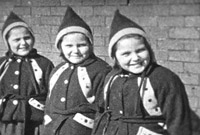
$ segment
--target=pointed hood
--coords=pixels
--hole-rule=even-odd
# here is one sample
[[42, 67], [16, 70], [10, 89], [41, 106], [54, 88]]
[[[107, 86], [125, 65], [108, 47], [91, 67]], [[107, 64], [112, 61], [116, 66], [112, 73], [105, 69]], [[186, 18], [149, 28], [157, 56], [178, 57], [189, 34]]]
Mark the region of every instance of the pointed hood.
[[87, 36], [92, 44], [93, 44], [93, 39], [92, 32], [90, 28], [82, 18], [74, 12], [74, 10], [69, 6], [68, 6], [65, 14], [61, 24], [58, 30], [58, 34], [57, 35], [55, 44], [56, 48], [58, 48], [58, 44], [60, 40], [65, 35], [69, 33], [76, 32], [82, 33]]
[[34, 40], [34, 35], [32, 30], [25, 21], [24, 21], [20, 18], [15, 13], [11, 11], [9, 15], [4, 23], [3, 27], [2, 28], [2, 36], [5, 43], [6, 44], [8, 45], [7, 41], [6, 36], [10, 30], [14, 28], [15, 27], [21, 26], [27, 28], [30, 32], [32, 35]]
[[115, 43], [121, 38], [126, 35], [132, 34], [136, 34], [141, 35], [141, 36], [146, 37], [146, 34], [143, 28], [136, 23], [131, 20], [125, 16], [120, 13], [119, 10], [116, 10], [114, 16], [114, 17], [111, 24], [109, 40], [108, 53], [111, 58], [112, 49]]

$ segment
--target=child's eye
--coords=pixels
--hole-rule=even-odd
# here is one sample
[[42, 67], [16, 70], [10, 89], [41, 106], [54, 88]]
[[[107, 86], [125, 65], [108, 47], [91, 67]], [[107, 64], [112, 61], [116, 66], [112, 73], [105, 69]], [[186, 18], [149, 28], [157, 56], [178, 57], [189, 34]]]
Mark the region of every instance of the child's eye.
[[65, 44], [64, 46], [69, 48], [73, 46], [74, 45], [69, 44]]
[[78, 44], [78, 47], [82, 47], [87, 46], [87, 44]]
[[20, 38], [17, 38], [13, 40], [16, 42], [20, 41]]
[[24, 40], [28, 40], [31, 39], [31, 36], [28, 36], [24, 37]]
[[125, 52], [121, 54], [123, 55], [121, 56], [125, 56], [125, 57], [130, 55], [130, 52]]
[[141, 48], [139, 49], [135, 52], [139, 53], [147, 50], [145, 49], [147, 48]]

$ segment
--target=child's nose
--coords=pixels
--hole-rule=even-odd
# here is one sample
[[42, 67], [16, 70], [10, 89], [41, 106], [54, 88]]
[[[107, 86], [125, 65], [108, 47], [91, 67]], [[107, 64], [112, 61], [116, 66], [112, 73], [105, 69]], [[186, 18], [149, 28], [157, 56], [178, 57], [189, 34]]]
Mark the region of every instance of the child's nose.
[[21, 39], [21, 44], [26, 44], [26, 41], [23, 39]]
[[137, 53], [132, 53], [132, 58], [131, 56], [132, 60], [136, 61], [140, 58], [139, 57]]
[[79, 50], [77, 46], [74, 46], [73, 48], [73, 52], [79, 52]]

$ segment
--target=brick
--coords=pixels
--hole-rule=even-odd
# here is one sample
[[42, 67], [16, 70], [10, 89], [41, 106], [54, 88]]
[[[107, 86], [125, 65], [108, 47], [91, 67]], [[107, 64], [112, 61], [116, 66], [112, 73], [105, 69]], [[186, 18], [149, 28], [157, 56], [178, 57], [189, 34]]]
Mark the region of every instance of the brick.
[[94, 52], [96, 55], [103, 56], [108, 56], [107, 49], [107, 47], [94, 47]]
[[199, 101], [198, 97], [190, 97], [189, 99], [189, 103], [191, 108], [198, 108]]
[[29, 7], [15, 7], [13, 11], [18, 15], [20, 16], [21, 15], [31, 15], [31, 8]]
[[157, 48], [163, 50], [183, 50], [184, 48], [184, 40], [161, 40], [163, 41], [158, 41], [158, 43]]
[[127, 5], [128, 4], [128, 0], [104, 0], [106, 1], [106, 5]]
[[143, 15], [146, 16], [168, 16], [169, 15], [169, 11], [170, 7], [169, 5], [142, 5], [143, 9]]
[[184, 63], [184, 71], [187, 72], [193, 73], [200, 74], [200, 69], [199, 71], [200, 67], [200, 63]]
[[184, 17], [162, 17], [158, 18], [158, 25], [161, 27], [167, 27], [174, 26], [179, 27], [180, 26], [184, 26]]
[[[35, 34], [36, 42], [37, 43], [39, 44], [44, 43], [51, 43], [51, 40], [49, 35], [47, 34]], [[48, 48], [43, 48], [44, 50]]]
[[200, 50], [200, 41], [198, 40], [185, 40], [185, 50], [191, 50], [196, 51]]
[[129, 5], [143, 4], [158, 4], [158, 0], [147, 0], [149, 1], [145, 0], [129, 0]]
[[48, 25], [60, 25], [61, 23], [61, 17], [51, 16], [45, 16], [41, 17], [41, 24]]
[[190, 62], [199, 62], [200, 61], [199, 58], [199, 53], [198, 52], [188, 51], [169, 51], [169, 60], [174, 61]]
[[155, 56], [157, 60], [167, 60], [168, 58], [168, 52], [163, 50], [159, 50], [158, 52], [158, 49], [155, 53]]
[[113, 16], [114, 12], [116, 9], [116, 7], [112, 6], [97, 6], [93, 7], [94, 9], [94, 15], [108, 16]]
[[168, 5], [153, 5], [153, 9], [151, 10], [153, 10], [153, 14], [156, 16], [168, 16], [170, 12], [170, 6]]
[[106, 17], [105, 22], [106, 28], [110, 29], [111, 23], [112, 23], [113, 17]]
[[184, 84], [193, 85], [199, 85], [199, 76], [197, 74], [193, 74], [187, 73], [185, 74], [179, 74], [180, 77]]
[[109, 33], [108, 28], [104, 27], [94, 27], [94, 31], [93, 35], [96, 36], [103, 36], [101, 37], [109, 36], [107, 34]]
[[60, 4], [60, 0], [21, 0], [22, 5], [25, 6], [59, 6]]
[[191, 27], [191, 26], [198, 27], [200, 26], [200, 17], [198, 16], [188, 16], [190, 17], [185, 17], [185, 25]]
[[94, 39], [94, 46], [105, 46], [105, 42], [103, 37], [99, 37], [95, 36]]
[[61, 4], [61, 6], [74, 5], [78, 6], [82, 5], [82, 0], [60, 0]]
[[105, 26], [105, 17], [103, 16], [93, 16], [89, 17], [83, 17], [84, 19], [88, 24], [88, 25], [92, 27], [93, 26]]
[[199, 32], [194, 28], [172, 28], [171, 30], [170, 28], [169, 35], [170, 38], [187, 39], [198, 39], [199, 37]]
[[56, 38], [57, 34], [56, 36], [56, 32], [55, 34], [51, 34], [49, 35], [50, 39], [50, 43], [54, 44], [53, 45], [53, 48], [55, 43]]
[[159, 2], [159, 4], [179, 4], [184, 3], [184, 0], [158, 0]]
[[32, 7], [32, 15], [50, 15], [50, 7]]
[[195, 4], [190, 4], [192, 5], [186, 4], [188, 5], [172, 5], [170, 9], [170, 14], [173, 15], [199, 15], [200, 9], [199, 5]]
[[185, 3], [193, 4], [197, 4], [200, 3], [200, 1], [198, 0], [185, 0]]
[[45, 53], [43, 52], [51, 52], [51, 50], [52, 46], [50, 44], [46, 43], [38, 43], [36, 39], [36, 43], [34, 47], [38, 50], [37, 51]]
[[58, 30], [58, 27], [60, 26], [51, 26], [51, 33], [56, 34], [57, 34]]
[[36, 16], [32, 16], [28, 15], [27, 16], [23, 16], [23, 20], [27, 23], [32, 26], [35, 25], [40, 25], [41, 23], [40, 17]]
[[57, 15], [64, 16], [65, 13], [67, 8], [65, 7], [51, 7], [50, 10], [50, 14], [54, 16], [56, 15], [57, 17]]
[[153, 17], [140, 17], [136, 18], [139, 20], [137, 22], [135, 21], [137, 23], [141, 25], [142, 26], [147, 27], [145, 26], [149, 27], [147, 26], [153, 26], [151, 27], [157, 26], [157, 17], [155, 16]]
[[13, 11], [14, 4], [16, 3], [9, 1], [11, 2], [7, 1], [0, 1], [0, 14], [3, 15], [8, 15], [9, 14], [12, 9]]
[[143, 6], [144, 5], [139, 5], [135, 6], [120, 6], [119, 9], [121, 13], [128, 17], [132, 19], [136, 17], [137, 16], [143, 16], [144, 15]]
[[74, 9], [77, 13], [78, 15], [83, 16], [92, 16], [93, 14], [93, 7], [89, 6], [80, 6], [82, 7], [74, 8]]
[[150, 37], [150, 38], [155, 39], [159, 39], [157, 40], [162, 39], [167, 39], [168, 37], [168, 29], [166, 28], [152, 27], [145, 27], [145, 29], [147, 33]]
[[37, 26], [39, 25], [31, 27], [34, 29], [34, 33], [39, 34], [51, 34], [51, 27], [46, 25], [47, 26]]
[[105, 3], [105, 1], [103, 0], [83, 0], [82, 3], [84, 5], [91, 5], [89, 6], [93, 5], [92, 6], [96, 5], [100, 6], [98, 5], [104, 5]]

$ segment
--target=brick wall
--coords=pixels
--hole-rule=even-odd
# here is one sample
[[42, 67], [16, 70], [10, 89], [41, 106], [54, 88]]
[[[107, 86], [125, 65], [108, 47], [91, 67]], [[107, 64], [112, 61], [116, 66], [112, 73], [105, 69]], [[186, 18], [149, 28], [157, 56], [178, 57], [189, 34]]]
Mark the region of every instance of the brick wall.
[[[95, 43], [94, 48], [96, 54], [105, 60], [110, 63], [107, 53], [108, 38], [110, 25], [112, 20], [114, 11], [118, 8], [121, 12], [121, 13], [126, 15], [133, 20], [143, 26], [149, 35], [152, 46], [155, 52], [158, 63], [169, 68], [180, 76], [185, 85], [189, 99], [191, 108], [194, 114], [194, 119], [197, 119], [200, 115], [200, 0], [0, 0], [0, 29], [1, 29], [4, 21], [11, 10], [12, 10], [23, 18], [26, 22], [30, 24], [34, 31], [36, 38], [36, 42], [35, 46], [39, 51], [41, 53], [49, 58], [57, 65], [62, 60], [58, 57], [58, 53], [54, 46], [55, 37], [59, 26], [66, 9], [66, 5], [71, 5], [74, 9], [91, 27], [93, 31]], [[3, 55], [8, 48], [3, 43], [2, 37], [0, 37], [0, 54]], [[198, 122], [194, 121], [196, 128], [199, 127]]]

